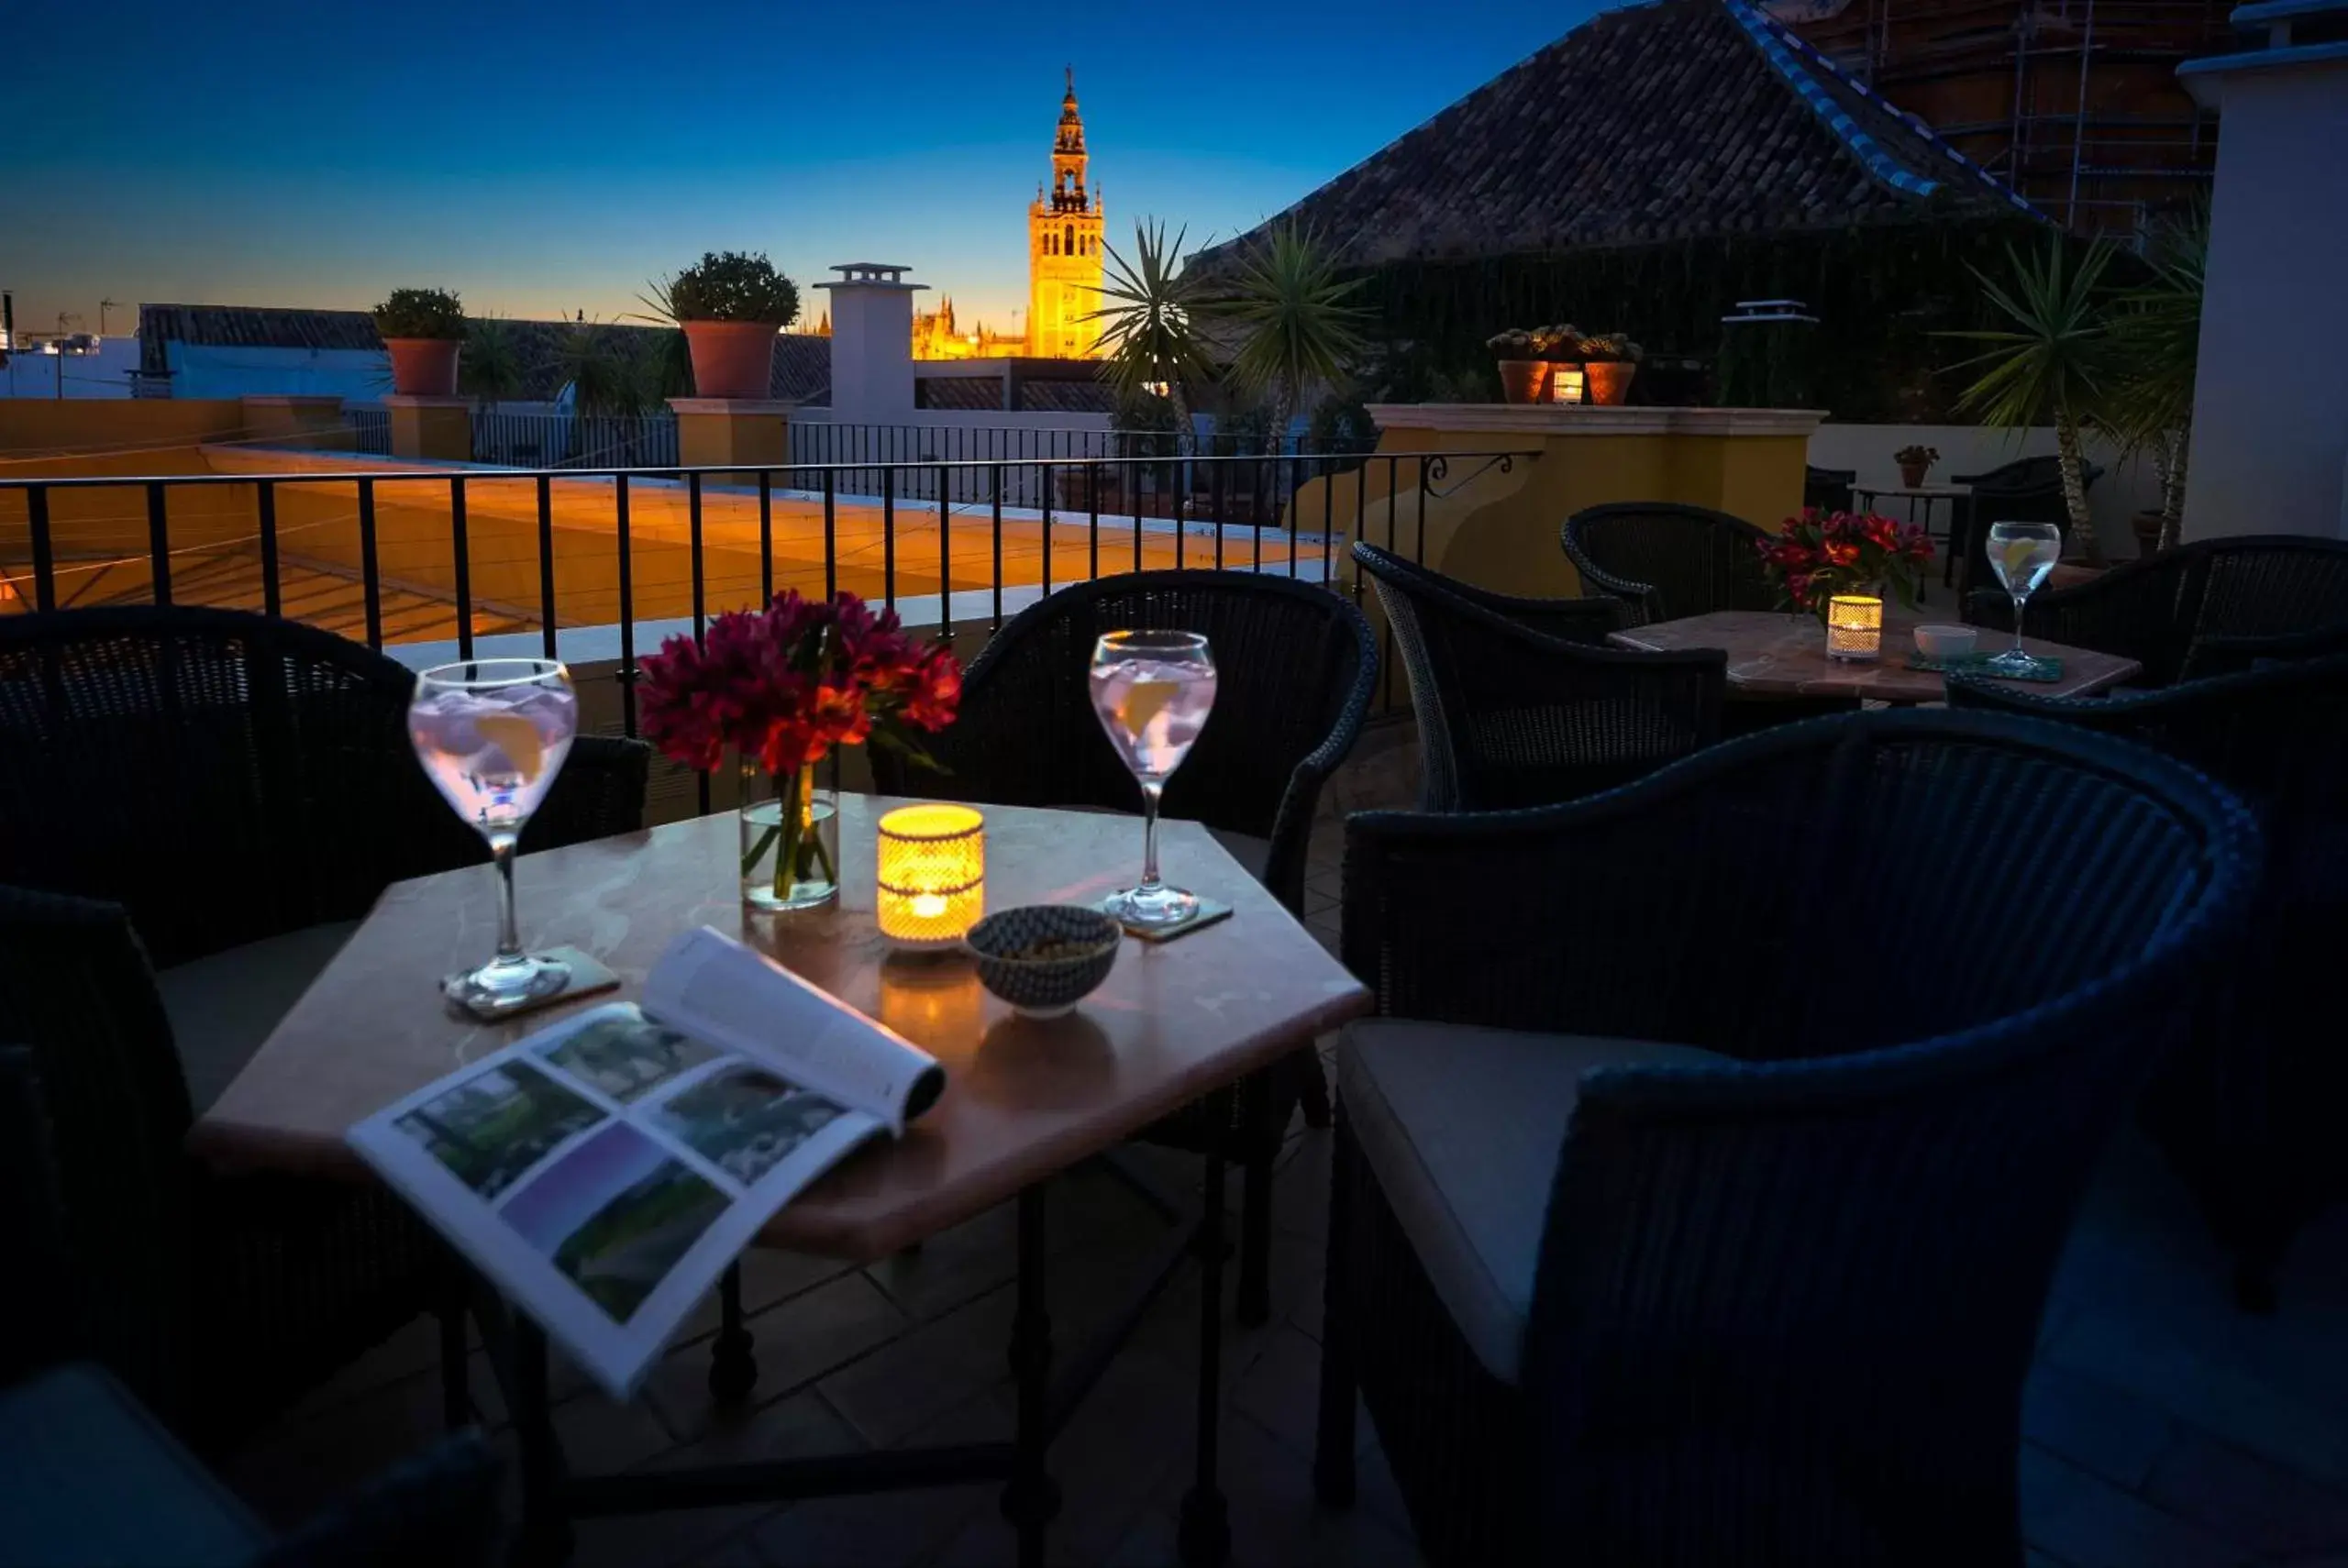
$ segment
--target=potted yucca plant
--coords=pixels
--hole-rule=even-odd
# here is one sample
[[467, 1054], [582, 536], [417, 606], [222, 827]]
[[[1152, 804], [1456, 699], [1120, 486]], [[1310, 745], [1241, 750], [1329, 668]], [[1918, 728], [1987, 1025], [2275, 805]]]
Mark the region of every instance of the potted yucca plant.
[[469, 330], [456, 293], [429, 287], [395, 289], [371, 314], [391, 359], [393, 392], [399, 395], [450, 397], [457, 395], [459, 358]]
[[765, 253], [711, 252], [665, 283], [654, 284], [655, 296], [647, 299], [660, 315], [681, 327], [689, 343], [695, 395], [709, 398], [763, 399], [770, 395], [771, 361], [776, 336], [797, 318], [799, 302], [797, 285], [773, 267]]

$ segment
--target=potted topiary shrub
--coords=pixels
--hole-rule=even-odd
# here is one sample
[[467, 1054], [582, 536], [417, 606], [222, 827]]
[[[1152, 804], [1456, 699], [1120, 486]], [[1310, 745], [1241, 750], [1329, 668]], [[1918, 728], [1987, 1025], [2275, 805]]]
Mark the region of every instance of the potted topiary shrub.
[[1497, 356], [1504, 402], [1512, 403], [1532, 403], [1548, 401], [1550, 375], [1555, 368], [1548, 358], [1557, 343], [1550, 327], [1508, 329], [1488, 339], [1488, 346]]
[[401, 395], [450, 397], [457, 395], [459, 358], [469, 330], [456, 293], [429, 287], [395, 289], [371, 314], [390, 357], [394, 393]]
[[1936, 448], [1911, 443], [1895, 452], [1894, 458], [1905, 487], [1913, 490], [1922, 487], [1931, 468], [1941, 457]]
[[773, 267], [765, 253], [710, 252], [659, 289], [658, 308], [683, 329], [689, 343], [696, 396], [713, 398], [761, 399], [769, 397], [775, 336], [798, 316], [797, 285]]
[[1644, 350], [1625, 335], [1618, 333], [1579, 337], [1578, 356], [1583, 362], [1586, 380], [1586, 401], [1596, 405], [1619, 405], [1624, 403]]

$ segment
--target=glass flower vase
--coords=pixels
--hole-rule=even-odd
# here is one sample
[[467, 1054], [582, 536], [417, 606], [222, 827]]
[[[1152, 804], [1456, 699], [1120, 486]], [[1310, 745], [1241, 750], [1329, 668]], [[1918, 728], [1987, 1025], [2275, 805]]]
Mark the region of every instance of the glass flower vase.
[[832, 791], [816, 788], [812, 764], [786, 776], [770, 776], [751, 758], [741, 763], [741, 794], [738, 807], [741, 897], [744, 904], [761, 911], [788, 911], [825, 906], [836, 900], [838, 855], [836, 802]]

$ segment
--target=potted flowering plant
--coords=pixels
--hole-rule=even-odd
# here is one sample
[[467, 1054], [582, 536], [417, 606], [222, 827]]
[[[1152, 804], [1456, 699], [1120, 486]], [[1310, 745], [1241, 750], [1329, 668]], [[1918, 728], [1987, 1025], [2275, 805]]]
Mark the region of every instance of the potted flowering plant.
[[1891, 594], [1912, 610], [1922, 577], [1934, 548], [1924, 529], [1883, 516], [1806, 508], [1799, 516], [1787, 519], [1779, 533], [1758, 543], [1765, 576], [1778, 590], [1782, 606], [1825, 620], [1831, 597], [1840, 593]]
[[371, 314], [390, 357], [394, 394], [450, 397], [457, 395], [459, 358], [469, 331], [457, 293], [449, 291], [426, 288], [396, 288]]
[[765, 253], [710, 252], [645, 297], [661, 317], [677, 322], [689, 342], [695, 395], [705, 398], [763, 399], [770, 396], [771, 363], [776, 336], [798, 316], [799, 298], [796, 283], [775, 269]]
[[1508, 329], [1489, 338], [1487, 345], [1499, 358], [1499, 368], [1505, 402], [1512, 403], [1532, 403], [1548, 401], [1550, 377], [1561, 348], [1569, 348], [1578, 337], [1575, 328], [1568, 326]]
[[1619, 405], [1623, 403], [1645, 350], [1623, 333], [1578, 337], [1578, 356], [1583, 362], [1589, 403], [1603, 405]]
[[1941, 454], [1933, 447], [1918, 444], [1911, 444], [1895, 451], [1894, 458], [1905, 487], [1912, 490], [1922, 487], [1933, 464], [1939, 460]]
[[962, 687], [959, 665], [946, 644], [922, 644], [902, 629], [893, 610], [875, 613], [851, 592], [824, 602], [787, 591], [763, 610], [732, 612], [714, 618], [700, 643], [680, 635], [641, 662], [639, 694], [644, 735], [665, 756], [695, 769], [714, 769], [732, 748], [741, 769], [740, 871], [743, 901], [767, 910], [793, 910], [830, 903], [837, 894], [836, 802], [814, 785], [814, 767], [833, 747], [870, 742], [897, 748], [927, 764], [911, 732], [941, 730], [953, 718]]

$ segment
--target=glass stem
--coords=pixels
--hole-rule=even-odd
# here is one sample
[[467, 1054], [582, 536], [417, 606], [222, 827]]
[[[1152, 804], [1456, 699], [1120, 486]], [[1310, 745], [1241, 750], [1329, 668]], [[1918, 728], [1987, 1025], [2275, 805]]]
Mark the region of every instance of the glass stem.
[[2028, 657], [2023, 648], [2023, 638], [2022, 630], [2024, 611], [2029, 595], [2025, 592], [2014, 594], [2015, 613], [2015, 627], [2011, 656], [2014, 660], [2019, 661]]
[[1163, 783], [1144, 781], [1141, 786], [1145, 803], [1145, 861], [1140, 890], [1155, 890], [1160, 884], [1157, 857], [1157, 828], [1159, 806]]
[[510, 966], [522, 960], [524, 954], [518, 935], [514, 878], [514, 863], [516, 843], [512, 836], [502, 836], [492, 843], [493, 853], [500, 881], [500, 926], [496, 962], [499, 966]]

